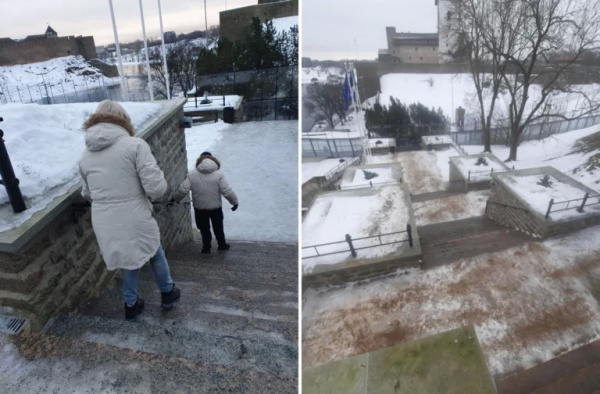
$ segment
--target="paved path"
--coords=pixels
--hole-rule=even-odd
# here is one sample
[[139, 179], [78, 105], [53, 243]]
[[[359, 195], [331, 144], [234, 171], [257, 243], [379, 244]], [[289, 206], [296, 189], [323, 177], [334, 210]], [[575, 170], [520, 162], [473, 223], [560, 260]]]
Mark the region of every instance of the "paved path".
[[497, 390], [499, 394], [534, 393], [539, 394], [567, 394], [600, 393], [600, 340], [598, 340], [527, 370], [504, 378], [496, 379]]
[[437, 199], [449, 197], [465, 193], [450, 192], [445, 190], [443, 191], [438, 191], [426, 193], [415, 195], [411, 195], [411, 202], [415, 203], [416, 202], [422, 202]]
[[476, 256], [480, 254], [503, 250], [520, 245], [533, 239], [528, 236], [515, 230], [501, 226], [484, 216], [418, 227], [423, 256], [422, 269], [428, 269], [446, 264], [457, 260]]

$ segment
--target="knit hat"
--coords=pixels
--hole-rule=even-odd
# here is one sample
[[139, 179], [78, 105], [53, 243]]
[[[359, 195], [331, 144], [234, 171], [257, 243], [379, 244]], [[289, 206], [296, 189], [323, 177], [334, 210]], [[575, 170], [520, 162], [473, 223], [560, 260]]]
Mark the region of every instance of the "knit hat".
[[212, 156], [211, 153], [206, 151], [206, 152], [201, 153], [201, 156]]

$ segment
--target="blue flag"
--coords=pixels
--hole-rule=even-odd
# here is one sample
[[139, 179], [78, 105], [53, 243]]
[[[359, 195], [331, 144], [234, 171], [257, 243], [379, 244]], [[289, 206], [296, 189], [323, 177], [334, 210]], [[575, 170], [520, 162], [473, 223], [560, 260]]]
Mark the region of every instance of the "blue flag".
[[351, 84], [350, 79], [348, 75], [348, 73], [346, 73], [345, 77], [343, 90], [342, 94], [344, 101], [344, 111], [348, 111], [350, 104], [352, 101]]

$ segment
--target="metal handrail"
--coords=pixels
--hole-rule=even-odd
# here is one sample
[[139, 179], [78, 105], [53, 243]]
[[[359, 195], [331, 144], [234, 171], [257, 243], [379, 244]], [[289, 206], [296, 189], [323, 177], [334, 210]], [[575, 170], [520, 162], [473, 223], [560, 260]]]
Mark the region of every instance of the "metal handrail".
[[[302, 259], [308, 259], [343, 253], [351, 252], [354, 258], [356, 255], [356, 251], [366, 249], [388, 245], [408, 242], [411, 248], [413, 245], [412, 230], [410, 224], [407, 224], [407, 230], [403, 231], [381, 234], [353, 239], [346, 233], [346, 240], [302, 247], [302, 251], [313, 248], [317, 255], [311, 256], [303, 256]], [[349, 246], [348, 249], [332, 252], [320, 254], [318, 250], [318, 247], [328, 246], [338, 244], [343, 244], [348, 242]], [[376, 245], [366, 246], [355, 248], [352, 244], [356, 241], [368, 240], [369, 239], [378, 239], [380, 243]], [[381, 237], [401, 234], [406, 233], [408, 234], [408, 238], [406, 239], [390, 242], [382, 242]]]
[[341, 186], [340, 185], [339, 190], [344, 190], [351, 189], [364, 188], [376, 186], [380, 186], [395, 185], [402, 182], [401, 178], [399, 181], [393, 181], [378, 183], [368, 182], [370, 183], [356, 185], [346, 186]]
[[[586, 192], [585, 196], [582, 198], [561, 201], [555, 202], [553, 198], [549, 202], [545, 217], [548, 220], [550, 213], [564, 211], [572, 209], [576, 209], [579, 213], [583, 212], [583, 208], [586, 206], [599, 205], [600, 203], [600, 194], [596, 194], [592, 195]], [[567, 204], [565, 208], [559, 209], [552, 209], [552, 207], [559, 204]], [[581, 201], [580, 205], [573, 207], [569, 207], [570, 203], [574, 202], [578, 202]], [[591, 203], [587, 203], [589, 198], [596, 199], [598, 201]]]

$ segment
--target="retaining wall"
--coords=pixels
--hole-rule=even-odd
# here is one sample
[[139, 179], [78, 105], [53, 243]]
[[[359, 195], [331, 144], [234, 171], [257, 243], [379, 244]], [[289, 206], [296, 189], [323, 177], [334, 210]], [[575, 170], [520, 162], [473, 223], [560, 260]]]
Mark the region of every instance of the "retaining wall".
[[[0, 233], [0, 306], [7, 307], [11, 314], [30, 319], [32, 330], [39, 331], [50, 317], [59, 313], [75, 310], [78, 305], [101, 293], [120, 271], [108, 271], [101, 257], [91, 223], [91, 210], [76, 204], [82, 202], [80, 186], [74, 186], [68, 193], [52, 201], [45, 210], [39, 212], [18, 228]], [[187, 159], [184, 133], [180, 125], [185, 99], [172, 102], [137, 135], [148, 142], [172, 190], [177, 187], [187, 174]], [[171, 207], [159, 206], [154, 212], [161, 231], [162, 244], [167, 250], [192, 239], [192, 227], [189, 205], [179, 204]]]

